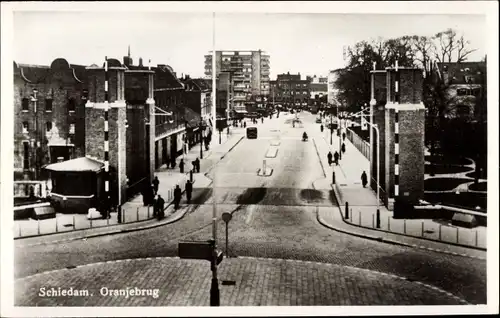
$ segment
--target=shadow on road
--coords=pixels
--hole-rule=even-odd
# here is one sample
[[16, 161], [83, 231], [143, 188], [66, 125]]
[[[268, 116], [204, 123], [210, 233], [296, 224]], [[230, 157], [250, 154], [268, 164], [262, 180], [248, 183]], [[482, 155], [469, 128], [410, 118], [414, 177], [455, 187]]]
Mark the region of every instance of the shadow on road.
[[241, 205], [256, 204], [263, 200], [266, 195], [267, 191], [267, 188], [261, 187], [257, 188], [250, 188], [246, 189], [243, 193], [238, 196], [235, 203]]

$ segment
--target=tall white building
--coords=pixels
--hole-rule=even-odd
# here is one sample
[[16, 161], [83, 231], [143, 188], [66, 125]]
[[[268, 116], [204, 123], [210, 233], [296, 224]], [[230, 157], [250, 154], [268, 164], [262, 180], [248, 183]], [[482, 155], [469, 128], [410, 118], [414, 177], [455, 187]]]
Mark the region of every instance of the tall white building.
[[[221, 72], [227, 72], [231, 73], [232, 89], [232, 103], [235, 110], [245, 110], [245, 103], [251, 101], [252, 97], [263, 96], [268, 96], [270, 92], [269, 76], [270, 74], [270, 56], [261, 50], [255, 51], [224, 51], [215, 51], [217, 78]], [[205, 55], [205, 76], [208, 80], [212, 78], [212, 51], [209, 55]]]

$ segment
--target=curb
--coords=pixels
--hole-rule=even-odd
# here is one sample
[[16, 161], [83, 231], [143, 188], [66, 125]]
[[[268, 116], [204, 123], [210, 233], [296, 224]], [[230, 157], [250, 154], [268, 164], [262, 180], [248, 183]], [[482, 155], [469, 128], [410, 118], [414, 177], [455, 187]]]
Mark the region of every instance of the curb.
[[316, 144], [315, 138], [311, 138], [313, 139], [313, 141], [317, 155], [321, 165], [323, 173], [325, 177], [326, 178], [327, 178], [325, 169], [323, 165], [323, 163]]
[[[405, 243], [398, 241], [390, 239], [385, 239], [381, 237], [376, 237], [371, 235], [365, 234], [361, 234], [357, 233], [347, 230], [340, 229], [332, 226], [323, 221], [319, 215], [319, 210], [317, 213], [317, 219], [320, 224], [328, 228], [344, 234], [352, 235], [361, 238], [368, 239], [384, 243], [401, 246], [415, 248], [423, 249], [445, 254], [449, 254], [472, 258], [477, 259], [485, 260], [485, 258], [473, 256], [465, 254], [461, 254], [454, 252], [445, 251], [439, 250], [432, 248]], [[352, 226], [356, 226], [361, 228], [365, 228], [367, 227], [362, 227], [346, 222], [343, 216], [341, 211], [340, 206], [338, 199], [338, 191], [332, 186], [337, 204], [336, 208], [338, 209], [341, 214], [342, 221], [346, 224]], [[424, 240], [436, 242], [449, 245], [458, 246], [464, 248], [470, 248], [470, 247], [461, 245], [457, 245], [452, 243], [445, 243], [438, 241], [431, 240], [424, 238], [418, 238]], [[380, 231], [383, 232], [397, 235], [401, 234], [385, 231]], [[415, 238], [416, 237], [405, 235], [400, 235], [407, 237]], [[475, 247], [471, 249], [478, 250]]]
[[211, 166], [204, 174], [207, 178], [208, 173], [210, 173], [217, 164], [230, 152], [239, 144], [244, 137], [245, 136], [241, 136], [239, 140], [223, 155], [222, 155], [220, 159]]

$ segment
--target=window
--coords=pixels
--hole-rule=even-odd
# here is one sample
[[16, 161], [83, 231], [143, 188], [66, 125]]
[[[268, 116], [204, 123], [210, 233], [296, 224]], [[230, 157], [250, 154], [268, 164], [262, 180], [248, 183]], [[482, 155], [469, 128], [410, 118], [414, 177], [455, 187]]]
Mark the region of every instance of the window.
[[29, 169], [29, 144], [28, 142], [24, 142], [23, 145], [23, 168], [25, 169]]
[[52, 122], [46, 122], [46, 131], [49, 132], [52, 130]]
[[22, 131], [25, 135], [26, 134], [29, 132], [29, 123], [27, 122], [23, 122], [22, 125]]
[[75, 111], [76, 103], [75, 99], [74, 98], [70, 98], [68, 101], [68, 111], [73, 112]]
[[464, 88], [461, 88], [457, 89], [457, 96], [464, 96], [468, 95], [467, 92], [468, 90]]
[[29, 99], [27, 98], [23, 98], [22, 101], [22, 110], [23, 112], [28, 111], [29, 111]]
[[466, 83], [473, 83], [474, 81], [473, 77], [471, 76], [464, 76], [464, 79]]
[[51, 99], [45, 99], [45, 107], [47, 112], [52, 112], [52, 104], [53, 100]]
[[75, 124], [73, 123], [71, 123], [69, 127], [69, 134], [74, 135], [75, 133]]

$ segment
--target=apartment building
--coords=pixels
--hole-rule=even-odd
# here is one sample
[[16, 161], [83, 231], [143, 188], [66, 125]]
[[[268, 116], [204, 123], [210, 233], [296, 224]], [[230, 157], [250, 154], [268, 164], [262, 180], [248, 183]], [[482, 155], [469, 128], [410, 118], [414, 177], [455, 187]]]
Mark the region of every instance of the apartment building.
[[[216, 73], [217, 79], [221, 72], [226, 72], [231, 74], [232, 97], [231, 101], [232, 107], [235, 112], [245, 112], [247, 104], [251, 103], [255, 96], [267, 96], [270, 92], [269, 79], [270, 71], [270, 56], [261, 50], [256, 51], [252, 50], [246, 51], [230, 51], [223, 50], [215, 52]], [[205, 76], [208, 80], [212, 78], [212, 51], [209, 55], [205, 55]]]
[[306, 79], [302, 80], [300, 73], [296, 74], [290, 74], [289, 72], [286, 74], [278, 74], [276, 81], [271, 81], [270, 85], [272, 90], [270, 100], [278, 104], [283, 104], [290, 107], [304, 107], [308, 105], [310, 100], [310, 81]]

